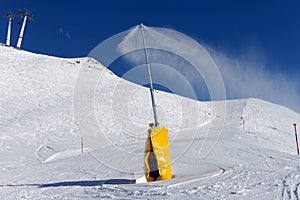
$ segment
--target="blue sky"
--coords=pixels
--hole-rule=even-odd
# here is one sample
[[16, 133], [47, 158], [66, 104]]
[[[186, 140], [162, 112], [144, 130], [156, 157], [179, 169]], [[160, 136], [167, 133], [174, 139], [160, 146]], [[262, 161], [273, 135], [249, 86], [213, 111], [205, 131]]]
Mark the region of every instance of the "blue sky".
[[[280, 75], [288, 86], [283, 89], [288, 90], [290, 83], [294, 93], [300, 93], [300, 87], [296, 84], [300, 70], [300, 2], [295, 0], [285, 1], [253, 1], [248, 0], [242, 1], [235, 0], [223, 1], [210, 0], [204, 1], [179, 1], [169, 0], [159, 1], [155, 0], [151, 1], [112, 1], [87, 0], [83, 1], [67, 1], [51, 0], [46, 1], [36, 0], [3, 0], [0, 9], [3, 14], [7, 11], [17, 12], [21, 9], [28, 8], [35, 17], [35, 21], [29, 21], [26, 28], [22, 48], [34, 52], [63, 57], [84, 57], [98, 44], [109, 37], [125, 30], [142, 22], [148, 26], [171, 28], [187, 35], [193, 38], [203, 45], [209, 48], [212, 54], [216, 55], [216, 59], [229, 65], [236, 65], [232, 70], [246, 65], [247, 70], [255, 70], [257, 66], [261, 72], [267, 74], [260, 79], [272, 79], [267, 84], [272, 84]], [[7, 21], [4, 17], [0, 19], [0, 42], [5, 43]], [[12, 45], [15, 46], [20, 27], [15, 19], [13, 26]], [[271, 101], [291, 107], [295, 110], [300, 111], [296, 104], [300, 98], [295, 100], [292, 104], [284, 101], [276, 102], [276, 95]], [[252, 94], [228, 93], [230, 98], [248, 97]], [[61, 26], [65, 35], [60, 34]], [[65, 37], [68, 31], [70, 38]], [[279, 95], [283, 91], [277, 91]], [[285, 96], [291, 94], [287, 92]], [[262, 94], [252, 96], [257, 97]]]

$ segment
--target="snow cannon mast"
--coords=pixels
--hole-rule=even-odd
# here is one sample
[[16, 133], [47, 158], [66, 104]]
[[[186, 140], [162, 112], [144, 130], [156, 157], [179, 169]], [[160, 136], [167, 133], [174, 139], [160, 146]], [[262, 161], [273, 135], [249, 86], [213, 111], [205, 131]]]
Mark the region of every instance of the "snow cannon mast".
[[[139, 29], [140, 27], [142, 39], [144, 52], [145, 59], [147, 68], [148, 76], [150, 87], [150, 91], [152, 106], [154, 117], [154, 126], [159, 126], [157, 115], [156, 105], [155, 102], [154, 91], [152, 79], [150, 67], [149, 60], [147, 52], [145, 39], [144, 34], [144, 26], [141, 22]], [[149, 123], [150, 127], [152, 127], [153, 125], [153, 124]]]

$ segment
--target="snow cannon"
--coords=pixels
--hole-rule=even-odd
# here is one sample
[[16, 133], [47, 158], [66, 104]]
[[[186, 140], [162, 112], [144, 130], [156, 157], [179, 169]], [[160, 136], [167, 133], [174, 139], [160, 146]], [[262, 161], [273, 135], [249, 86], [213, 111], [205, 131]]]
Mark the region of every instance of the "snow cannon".
[[148, 137], [146, 143], [144, 154], [144, 171], [147, 182], [157, 181], [164, 180], [168, 180], [172, 179], [171, 167], [170, 160], [170, 152], [168, 142], [168, 129], [157, 126], [156, 127], [150, 128], [148, 131]]
[[144, 26], [142, 23], [139, 27], [141, 31], [141, 36], [143, 44], [144, 53], [147, 69], [150, 87], [150, 92], [153, 112], [154, 118], [154, 123], [149, 124], [151, 128], [148, 131], [148, 135], [145, 148], [144, 155], [144, 171], [147, 182], [163, 180], [170, 180], [172, 177], [170, 162], [170, 152], [168, 142], [168, 130], [159, 126], [156, 109], [153, 84], [151, 75], [150, 64], [147, 52], [146, 43], [144, 35]]

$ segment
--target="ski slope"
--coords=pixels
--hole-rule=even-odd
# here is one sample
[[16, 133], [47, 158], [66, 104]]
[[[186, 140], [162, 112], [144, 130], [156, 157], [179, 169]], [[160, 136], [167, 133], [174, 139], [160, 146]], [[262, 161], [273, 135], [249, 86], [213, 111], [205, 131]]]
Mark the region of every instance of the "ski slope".
[[[300, 191], [300, 172], [299, 157], [296, 153], [293, 123], [300, 123], [300, 115], [287, 108], [257, 99], [247, 99], [213, 102], [200, 102], [160, 91], [156, 91], [159, 118], [161, 125], [169, 129], [169, 133], [173, 178], [169, 181], [146, 183], [142, 181], [143, 169], [143, 153], [148, 125], [152, 118], [149, 93], [148, 89], [121, 79], [91, 58], [65, 59], [36, 54], [11, 48], [0, 46], [0, 186], [0, 199], [188, 199], [299, 199]], [[81, 151], [81, 136], [84, 144], [83, 155]], [[92, 78], [96, 80], [94, 87], [90, 87]], [[132, 183], [133, 179], [139, 179], [137, 184]], [[222, 111], [225, 104], [226, 114]]]

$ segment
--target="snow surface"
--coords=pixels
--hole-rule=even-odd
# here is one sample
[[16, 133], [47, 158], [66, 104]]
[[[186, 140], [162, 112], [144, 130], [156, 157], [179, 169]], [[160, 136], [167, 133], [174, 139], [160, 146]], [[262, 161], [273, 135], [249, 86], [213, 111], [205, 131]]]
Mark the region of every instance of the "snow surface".
[[[222, 102], [199, 102], [156, 90], [156, 95], [161, 125], [169, 129], [173, 179], [168, 181], [145, 183], [143, 179], [143, 153], [148, 125], [152, 120], [149, 93], [148, 89], [126, 81], [118, 77], [91, 58], [64, 59], [30, 53], [0, 46], [0, 193], [0, 199], [187, 199], [299, 199], [300, 191], [300, 157], [296, 154], [295, 141], [292, 124], [300, 121], [300, 115], [284, 107], [256, 99], [245, 99]], [[98, 77], [95, 88], [86, 87], [92, 77]], [[98, 126], [91, 123], [90, 116], [94, 116]], [[93, 105], [93, 113], [89, 113], [87, 105]], [[83, 80], [78, 90], [76, 90], [79, 78]], [[83, 154], [81, 154], [81, 136], [84, 144]], [[226, 105], [226, 116], [222, 111], [222, 105]], [[221, 134], [214, 135], [221, 127]], [[85, 106], [77, 103], [87, 101]], [[131, 183], [136, 178], [137, 184]], [[87, 89], [81, 92], [80, 87]], [[85, 97], [81, 94], [92, 94]], [[85, 126], [81, 126], [82, 121]]]

